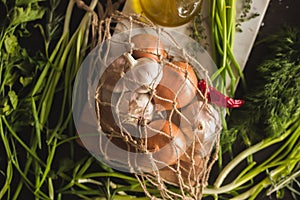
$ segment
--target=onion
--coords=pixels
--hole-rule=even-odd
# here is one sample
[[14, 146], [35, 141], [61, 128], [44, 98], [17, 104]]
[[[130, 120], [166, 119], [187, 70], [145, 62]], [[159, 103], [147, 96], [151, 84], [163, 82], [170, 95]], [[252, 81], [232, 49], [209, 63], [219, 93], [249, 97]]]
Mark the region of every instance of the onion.
[[204, 159], [199, 157], [197, 153], [199, 151], [200, 145], [199, 143], [195, 143], [195, 147], [190, 146], [187, 150], [186, 153], [181, 156], [179, 162], [178, 161], [174, 164], [170, 166], [167, 166], [154, 173], [159, 173], [161, 178], [168, 183], [176, 186], [180, 186], [181, 184], [178, 178], [179, 172], [177, 172], [177, 168], [180, 172], [181, 180], [184, 184], [194, 186], [198, 183], [196, 182], [200, 180], [203, 175], [203, 170], [205, 166], [205, 161]]
[[164, 46], [162, 42], [157, 43], [159, 38], [153, 35], [149, 34], [137, 34], [131, 38], [131, 40], [134, 44], [134, 46], [133, 57], [137, 59], [142, 57], [151, 58], [157, 61], [158, 61], [162, 58], [166, 58], [167, 56], [167, 54], [165, 50], [164, 51]]
[[170, 110], [174, 108], [174, 102], [177, 108], [180, 108], [185, 106], [195, 97], [197, 84], [197, 77], [192, 67], [188, 63], [176, 61], [171, 64], [166, 64], [163, 69], [163, 76], [159, 84], [156, 89], [156, 95], [154, 96], [154, 100], [158, 110]]
[[[170, 165], [174, 164], [185, 151], [186, 149], [186, 143], [184, 135], [181, 131], [175, 124], [170, 122], [166, 120], [155, 120], [150, 123], [145, 129], [143, 133], [143, 137], [145, 137], [144, 142], [145, 140], [145, 156], [141, 159], [140, 163], [142, 167], [146, 167], [148, 169], [154, 169], [152, 164], [155, 164], [158, 168], [162, 168], [163, 166]], [[149, 156], [148, 158], [147, 153]]]

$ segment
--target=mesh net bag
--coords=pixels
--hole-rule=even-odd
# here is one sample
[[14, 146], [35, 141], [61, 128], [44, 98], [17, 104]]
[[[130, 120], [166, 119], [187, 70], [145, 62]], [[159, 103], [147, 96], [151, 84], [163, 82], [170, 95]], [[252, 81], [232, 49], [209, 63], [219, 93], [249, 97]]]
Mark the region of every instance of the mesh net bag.
[[[73, 104], [75, 124], [82, 142], [89, 151], [102, 162], [117, 170], [134, 174], [139, 181], [146, 195], [151, 199], [201, 199], [203, 189], [207, 184], [210, 171], [217, 158], [218, 143], [221, 126], [219, 108], [210, 104], [206, 95], [198, 89], [198, 80], [205, 80], [208, 86], [214, 84], [210, 78], [217, 68], [207, 53], [199, 44], [189, 37], [171, 30], [165, 30], [152, 24], [144, 18], [134, 15], [128, 16], [118, 12], [103, 22], [98, 29], [102, 28], [101, 41], [86, 58], [79, 70], [76, 80], [73, 98], [75, 103]], [[158, 187], [159, 193], [153, 194], [149, 188]]]

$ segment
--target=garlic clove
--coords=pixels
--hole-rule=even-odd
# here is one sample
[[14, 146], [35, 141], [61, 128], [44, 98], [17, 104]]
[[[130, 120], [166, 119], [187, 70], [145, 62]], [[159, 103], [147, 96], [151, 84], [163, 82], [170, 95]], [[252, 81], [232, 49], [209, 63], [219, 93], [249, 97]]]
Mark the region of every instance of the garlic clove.
[[138, 93], [134, 93], [129, 103], [129, 111], [130, 115], [141, 120], [141, 119], [145, 122], [141, 123], [144, 124], [149, 122], [153, 119], [152, 118], [154, 111], [154, 106], [152, 102], [151, 101], [149, 94]]

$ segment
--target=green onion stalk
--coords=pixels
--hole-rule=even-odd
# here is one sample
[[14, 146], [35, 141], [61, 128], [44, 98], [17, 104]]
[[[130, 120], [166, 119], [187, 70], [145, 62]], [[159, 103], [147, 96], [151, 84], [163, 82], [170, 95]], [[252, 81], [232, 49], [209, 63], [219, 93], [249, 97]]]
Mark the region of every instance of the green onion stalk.
[[[39, 5], [40, 0], [32, 0], [23, 5], [21, 1], [16, 1], [12, 4], [7, 4], [8, 16], [6, 28], [0, 30], [0, 86], [0, 141], [2, 150], [0, 156], [1, 162], [5, 161], [5, 166], [0, 169], [1, 182], [0, 199], [16, 200], [26, 192], [30, 192], [35, 198], [48, 200], [53, 199], [61, 200], [67, 196], [78, 197], [82, 199], [96, 198], [101, 199], [144, 199], [146, 198], [128, 195], [127, 192], [144, 194], [138, 180], [128, 175], [116, 172], [99, 162], [95, 162], [94, 158], [89, 154], [82, 158], [74, 157], [75, 142], [77, 138], [72, 121], [71, 108], [72, 86], [78, 69], [87, 53], [90, 46], [89, 30], [95, 13], [92, 13], [95, 8], [100, 6], [98, 0], [92, 0], [89, 6], [82, 5], [83, 1], [70, 0], [64, 17], [64, 26], [57, 42], [53, 35], [57, 35], [60, 16], [56, 20], [53, 14], [57, 12], [55, 8], [60, 4], [60, 0], [50, 0], [50, 8], [45, 8]], [[27, 51], [19, 44], [18, 39], [25, 36], [27, 23], [29, 22], [39, 29], [44, 40], [45, 53], [35, 57], [28, 55]], [[76, 5], [83, 6], [86, 11], [74, 32], [69, 31], [72, 23], [73, 10]], [[42, 25], [36, 23], [36, 20], [42, 19], [48, 11], [49, 16], [49, 30]], [[69, 148], [67, 158], [57, 159], [62, 150]], [[56, 109], [60, 113], [53, 113]], [[21, 156], [26, 155], [26, 160]], [[96, 168], [97, 172], [90, 168]], [[117, 179], [119, 183], [113, 182]], [[25, 132], [25, 128], [30, 130]], [[152, 189], [158, 193], [157, 189]], [[18, 33], [22, 33], [21, 37]]]
[[[78, 69], [85, 56], [88, 46], [88, 32], [92, 17], [92, 12], [86, 12], [74, 33], [70, 33], [71, 17], [75, 1], [70, 0], [66, 11], [63, 31], [56, 45], [49, 55], [49, 45], [42, 25], [38, 25], [44, 38], [46, 50], [46, 58], [40, 58], [39, 62], [35, 63], [17, 43], [17, 30], [25, 27], [28, 22], [33, 22], [43, 17], [46, 9], [40, 6], [37, 1], [29, 1], [27, 6], [17, 1], [7, 13], [13, 16], [6, 30], [1, 30], [1, 47], [6, 48], [6, 52], [1, 52], [1, 92], [2, 98], [0, 100], [1, 105], [0, 116], [0, 137], [3, 144], [8, 162], [5, 175], [6, 179], [4, 184], [0, 191], [0, 199], [5, 196], [9, 199], [18, 199], [24, 185], [35, 194], [37, 199], [53, 199], [54, 193], [53, 178], [50, 174], [56, 153], [57, 148], [61, 145], [76, 137], [64, 139], [63, 132], [66, 131], [71, 121], [71, 101], [72, 85]], [[21, 68], [19, 62], [28, 62], [26, 66], [20, 70], [26, 71], [31, 63], [36, 65], [33, 71], [38, 74], [34, 77], [19, 77], [15, 82], [20, 81], [24, 87], [31, 87], [29, 92], [20, 94], [19, 98], [12, 80], [15, 76], [9, 68], [10, 61], [13, 68]], [[34, 120], [26, 124], [33, 126], [29, 142], [25, 141], [21, 136], [23, 131], [16, 128], [18, 124], [17, 117], [24, 114], [31, 113], [32, 115], [27, 117]], [[55, 107], [53, 101], [61, 91], [62, 97], [57, 109], [61, 111], [52, 123], [49, 121], [51, 113]], [[25, 164], [19, 162], [17, 146], [20, 146], [29, 154]], [[18, 172], [22, 179], [18, 184], [14, 192], [10, 191], [14, 173]], [[47, 148], [47, 154], [44, 161], [39, 154], [42, 148]], [[20, 58], [13, 63], [13, 59], [12, 55], [13, 51], [18, 51]], [[97, 6], [98, 0], [92, 0], [89, 7], [91, 11]], [[61, 173], [62, 179], [71, 180], [71, 178]], [[28, 178], [33, 171], [35, 177], [34, 180]], [[28, 60], [23, 61], [21, 56], [26, 56]], [[47, 194], [45, 191], [45, 185], [48, 185]], [[46, 137], [46, 144], [41, 140]], [[15, 45], [15, 49], [12, 49], [11, 45]], [[30, 107], [23, 108], [24, 104]], [[28, 108], [28, 113], [23, 110]], [[74, 184], [82, 185], [79, 182]], [[38, 75], [39, 68], [41, 70]]]
[[[212, 51], [212, 56], [218, 68], [217, 72], [212, 76], [212, 81], [218, 77], [222, 77], [222, 83], [216, 87], [226, 94], [227, 92], [232, 96], [234, 94], [237, 84], [240, 79], [245, 84], [244, 76], [242, 70], [240, 66], [236, 60], [233, 51], [233, 46], [235, 37], [236, 27], [236, 0], [213, 0], [211, 2], [209, 11], [211, 20], [211, 37], [212, 45], [211, 43]], [[229, 88], [225, 87], [229, 86]]]
[[[36, 133], [40, 133], [43, 128], [49, 119], [49, 115], [53, 106], [53, 99], [58, 91], [63, 90], [63, 95], [60, 108], [61, 112], [55, 126], [48, 134], [47, 147], [48, 145], [48, 155], [45, 168], [35, 188], [35, 193], [38, 193], [48, 177], [58, 144], [60, 137], [71, 121], [71, 107], [70, 103], [71, 101], [72, 85], [78, 69], [81, 63], [84, 58], [88, 43], [87, 42], [88, 32], [92, 16], [92, 12], [87, 12], [83, 17], [78, 27], [72, 35], [70, 34], [71, 17], [75, 2], [71, 0], [69, 2], [65, 16], [64, 26], [62, 34], [54, 49], [48, 59], [48, 63], [44, 68], [32, 92], [31, 97], [34, 98], [38, 95], [39, 102], [35, 124], [40, 124], [36, 129]], [[96, 0], [92, 0], [89, 7], [93, 11], [99, 1]], [[59, 80], [63, 80], [63, 84], [60, 84]], [[33, 107], [35, 106], [33, 102]]]
[[[233, 158], [222, 170], [212, 186], [205, 189], [204, 193], [208, 195], [214, 195], [216, 200], [217, 198], [225, 194], [239, 194], [233, 196], [232, 199], [256, 199], [263, 189], [269, 189], [268, 195], [286, 186], [283, 184], [289, 184], [291, 180], [299, 175], [300, 165], [299, 167], [300, 157], [300, 119], [298, 119], [290, 125], [283, 134], [275, 138], [268, 138], [248, 148]], [[272, 153], [269, 158], [260, 163], [254, 161], [250, 162], [246, 168], [232, 181], [223, 185], [223, 183], [231, 172], [232, 172], [246, 159], [250, 156], [254, 156], [255, 154], [264, 150], [265, 150], [273, 145], [280, 143], [280, 147], [273, 152]], [[263, 174], [265, 178], [259, 182], [254, 184], [249, 184], [253, 179]]]
[[[240, 65], [236, 60], [233, 51], [234, 42], [235, 38], [236, 26], [236, 11], [237, 13], [236, 4], [236, 0], [214, 0], [210, 2], [209, 8], [211, 27], [211, 41], [212, 57], [218, 69], [211, 77], [212, 81], [216, 80], [215, 81], [215, 87], [221, 92], [229, 96], [233, 97], [238, 83], [240, 79], [244, 87], [246, 86], [244, 75]], [[226, 131], [227, 127], [226, 117], [230, 112], [229, 108], [222, 110], [222, 122], [223, 130]], [[219, 166], [222, 166], [222, 154], [223, 150], [221, 145], [219, 152]]]
[[[277, 119], [278, 123], [274, 127], [283, 125], [282, 129], [278, 129], [278, 133], [269, 134], [264, 133], [264, 129], [255, 133], [249, 133], [247, 128], [237, 132], [247, 132], [244, 134], [257, 134], [256, 138], [261, 135], [267, 135], [269, 136], [257, 143], [251, 144], [243, 151], [236, 156], [227, 164], [223, 167], [222, 158], [222, 151], [219, 152], [219, 166], [221, 171], [211, 185], [204, 190], [204, 195], [211, 195], [218, 199], [231, 197], [233, 199], [255, 199], [260, 195], [263, 190], [267, 190], [266, 194], [279, 193], [280, 189], [287, 188], [294, 190], [290, 185], [294, 181], [299, 187], [299, 182], [295, 179], [299, 177], [300, 145], [299, 141], [300, 127], [299, 115], [290, 113], [296, 117], [290, 117], [288, 121]], [[212, 42], [213, 58], [218, 67], [218, 71], [213, 75], [212, 79], [220, 77], [223, 82], [216, 87], [224, 93], [229, 92], [229, 95], [234, 95], [237, 83], [240, 79], [243, 85], [246, 85], [242, 70], [234, 57], [233, 50], [234, 36], [236, 29], [236, 0], [213, 0], [210, 5]], [[289, 53], [297, 55], [297, 44], [300, 42], [293, 36], [297, 34], [290, 33], [290, 35], [279, 37], [282, 43], [278, 45], [276, 57], [272, 60], [281, 59], [281, 61], [275, 61], [269, 64], [264, 70], [268, 72], [266, 80], [270, 82], [267, 88], [261, 87], [262, 90], [267, 90], [274, 80], [279, 81], [285, 81], [280, 84], [286, 84], [284, 70], [278, 70], [268, 66], [277, 66], [276, 63], [282, 68], [294, 67], [289, 71], [294, 71], [299, 68], [296, 56], [290, 56]], [[258, 96], [256, 91], [249, 101], [254, 101], [261, 103], [259, 112], [257, 112], [257, 108], [253, 110], [257, 114], [248, 117], [253, 118], [247, 121], [254, 122], [262, 118], [257, 118], [258, 113], [271, 112], [267, 117], [277, 114], [276, 108], [280, 105], [274, 105], [274, 110], [269, 104], [273, 102], [268, 91], [260, 91]], [[283, 91], [281, 96], [278, 95], [278, 102], [282, 101], [292, 105], [297, 104], [298, 100], [292, 96], [297, 95], [297, 91], [288, 95]], [[261, 162], [256, 162], [254, 157], [258, 154], [273, 147], [277, 149], [265, 160]], [[245, 164], [247, 164], [241, 172], [229, 182], [227, 180], [231, 174]], [[281, 94], [282, 89], [278, 83], [279, 88], [275, 89], [274, 94]], [[227, 120], [223, 119], [224, 130], [227, 131]], [[276, 74], [276, 70], [281, 74], [278, 78], [272, 74]], [[256, 181], [260, 177], [264, 177], [262, 180]], [[286, 116], [275, 116], [283, 118]], [[271, 123], [270, 119], [266, 124]], [[292, 191], [299, 195], [299, 192]], [[286, 111], [282, 109], [282, 114]], [[291, 99], [289, 102], [285, 99]], [[287, 50], [284, 49], [287, 45]], [[284, 121], [284, 124], [279, 122]], [[287, 81], [289, 83], [294, 81]], [[225, 87], [229, 85], [229, 88]]]

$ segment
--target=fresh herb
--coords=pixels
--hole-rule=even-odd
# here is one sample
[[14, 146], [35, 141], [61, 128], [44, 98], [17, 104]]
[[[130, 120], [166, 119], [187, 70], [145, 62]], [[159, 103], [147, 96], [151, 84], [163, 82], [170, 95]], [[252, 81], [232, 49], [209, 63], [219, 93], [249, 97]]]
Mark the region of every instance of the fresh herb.
[[283, 131], [299, 117], [300, 111], [300, 50], [300, 31], [290, 28], [286, 28], [280, 33], [271, 37], [266, 41], [265, 45], [269, 46], [269, 58], [259, 65], [256, 70], [256, 80], [250, 80], [253, 82], [246, 92], [245, 99], [247, 103], [240, 109], [232, 111], [228, 121], [228, 123], [233, 130], [238, 132], [237, 134], [243, 135], [244, 141], [248, 146], [267, 137], [279, 137]]
[[[69, 39], [69, 29], [72, 5], [66, 14], [65, 29], [54, 49], [50, 50], [48, 45], [53, 38], [55, 34], [59, 34], [56, 26], [47, 26], [46, 31], [39, 23], [47, 11], [48, 25], [58, 20], [53, 17], [53, 13], [58, 5], [58, 1], [51, 1], [51, 6], [49, 10], [42, 6], [41, 0], [30, 0], [22, 1], [1, 1], [5, 6], [6, 18], [1, 21], [0, 59], [0, 124], [1, 148], [1, 159], [6, 160], [8, 165], [0, 168], [7, 172], [0, 173], [5, 181], [0, 192], [0, 199], [17, 199], [24, 190], [24, 186], [38, 198], [47, 199], [53, 195], [53, 182], [55, 178], [51, 171], [56, 151], [59, 145], [66, 143], [73, 138], [66, 137], [64, 132], [71, 121], [70, 101], [71, 85], [86, 48], [85, 38], [87, 34], [86, 30], [89, 25], [90, 13], [86, 14], [80, 27], [74, 35]], [[46, 55], [41, 51], [32, 56], [28, 54], [27, 49], [21, 45], [21, 40], [30, 40], [35, 41], [28, 27], [40, 27], [44, 35]], [[62, 111], [59, 116], [54, 118], [53, 123], [49, 119], [49, 115], [54, 110], [53, 99], [59, 95], [59, 91], [63, 91], [61, 104], [54, 106]], [[67, 175], [61, 174], [61, 179], [67, 179]], [[12, 177], [20, 177], [19, 181]], [[71, 1], [71, 5], [75, 3]]]
[[[58, 7], [62, 5], [63, 1], [57, 0], [52, 0], [47, 3], [42, 0], [22, 0], [8, 1], [2, 0], [0, 6], [4, 5], [5, 18], [0, 19], [0, 116], [0, 199], [18, 199], [24, 197], [34, 199], [61, 199], [78, 197], [82, 199], [95, 198], [103, 198], [117, 196], [121, 198], [126, 195], [124, 191], [135, 192], [142, 191], [136, 179], [116, 172], [96, 161], [92, 156], [76, 145], [75, 141], [78, 137], [72, 123], [71, 106], [72, 86], [78, 69], [89, 49], [89, 33], [91, 22], [96, 16], [93, 10], [102, 6], [97, 0], [90, 1], [90, 5], [86, 5], [82, 0], [70, 0], [63, 15], [58, 14]], [[25, 40], [28, 44], [36, 42], [36, 37], [42, 40], [42, 47], [37, 53], [29, 52], [30, 48], [22, 45]], [[79, 24], [75, 26], [71, 18], [78, 7], [84, 11]], [[122, 0], [112, 4], [109, 0], [110, 9], [116, 9]], [[110, 179], [118, 180], [121, 184], [114, 184]], [[71, 25], [76, 28], [73, 32], [69, 29]], [[40, 36], [35, 34], [40, 30]], [[123, 193], [118, 189], [123, 187]], [[63, 24], [63, 29], [58, 28]], [[103, 193], [105, 187], [107, 192]]]
[[[290, 28], [286, 28], [280, 33], [269, 38], [265, 44], [270, 48], [269, 55], [257, 68], [256, 74], [258, 78], [251, 88], [247, 89], [245, 97], [246, 101], [245, 106], [237, 110], [232, 111], [228, 121], [229, 128], [227, 134], [236, 134], [236, 138], [232, 140], [231, 146], [237, 145], [241, 147], [241, 139], [246, 145], [245, 150], [237, 155], [225, 166], [222, 169], [214, 183], [214, 189], [208, 188], [206, 192], [217, 196], [228, 195], [232, 195], [233, 199], [255, 199], [265, 188], [267, 195], [277, 192], [279, 199], [282, 188], [289, 188], [297, 197], [299, 188], [299, 182], [296, 177], [299, 177], [300, 147], [300, 86], [300, 30]], [[246, 158], [248, 161], [247, 166], [244, 166], [244, 170], [230, 183], [223, 184], [229, 174], [242, 164]], [[260, 162], [256, 161], [256, 154], [271, 147], [276, 149], [264, 160]], [[221, 141], [226, 141], [227, 135], [222, 135]], [[228, 142], [221, 145], [228, 145]], [[228, 136], [232, 139], [232, 135]]]
[[[5, 5], [6, 18], [3, 18], [1, 22], [0, 39], [0, 126], [0, 132], [1, 140], [0, 140], [4, 147], [1, 151], [1, 159], [7, 160], [7, 164], [3, 169], [7, 168], [5, 172], [1, 173], [5, 181], [1, 190], [0, 191], [0, 199], [5, 197], [8, 199], [13, 199], [13, 195], [11, 186], [16, 169], [19, 169], [21, 163], [18, 162], [18, 154], [16, 150], [20, 145], [28, 151], [31, 156], [39, 162], [40, 160], [35, 152], [20, 138], [27, 134], [24, 130], [25, 127], [31, 127], [34, 122], [30, 99], [26, 98], [26, 94], [31, 86], [34, 79], [37, 74], [37, 69], [41, 68], [44, 61], [38, 57], [33, 58], [29, 56], [25, 48], [21, 46], [19, 40], [29, 36], [27, 28], [28, 23], [41, 19], [45, 13], [45, 9], [39, 6], [38, 1], [16, 1], [7, 3], [4, 1], [1, 2]], [[17, 132], [23, 132], [23, 136], [15, 133]], [[16, 190], [16, 196], [20, 191]]]
[[[236, 29], [236, 1], [234, 0], [226, 1], [228, 0], [212, 0], [210, 6], [211, 30], [211, 40], [212, 56], [219, 70], [211, 77], [213, 81], [214, 80], [219, 77], [221, 77], [221, 81], [217, 87], [221, 92], [225, 94], [229, 91], [229, 95], [233, 95], [238, 81], [241, 79], [242, 83], [245, 84], [244, 77], [242, 70], [240, 66], [237, 62], [233, 53], [233, 47]], [[228, 91], [227, 90], [226, 86], [229, 86]]]
[[253, 0], [244, 0], [243, 4], [243, 8], [241, 13], [239, 17], [236, 21], [236, 29], [238, 32], [242, 32], [241, 26], [243, 22], [248, 21], [259, 16], [261, 14], [254, 12], [256, 13], [252, 13], [251, 11], [252, 5]]
[[192, 27], [190, 27], [191, 31], [190, 37], [191, 37], [197, 41], [199, 43], [206, 49], [209, 47], [208, 39], [205, 26], [204, 25], [204, 21], [202, 13], [200, 12], [194, 17]]

